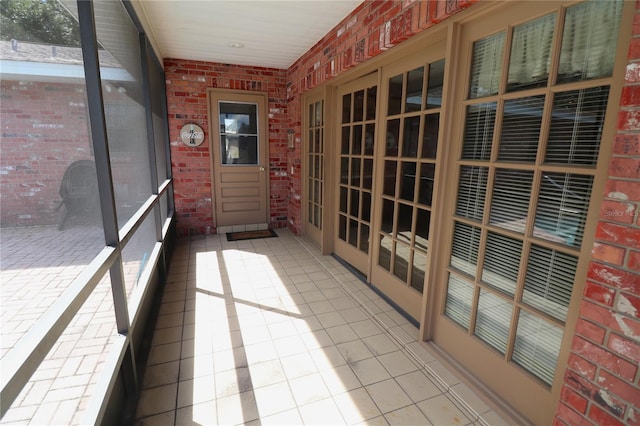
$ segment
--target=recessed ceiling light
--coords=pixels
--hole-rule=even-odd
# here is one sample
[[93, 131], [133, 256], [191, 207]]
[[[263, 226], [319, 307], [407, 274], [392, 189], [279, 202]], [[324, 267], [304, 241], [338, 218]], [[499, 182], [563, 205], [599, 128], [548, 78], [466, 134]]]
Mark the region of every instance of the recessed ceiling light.
[[234, 48], [243, 48], [245, 45], [243, 43], [237, 42], [229, 42], [228, 45], [229, 47]]

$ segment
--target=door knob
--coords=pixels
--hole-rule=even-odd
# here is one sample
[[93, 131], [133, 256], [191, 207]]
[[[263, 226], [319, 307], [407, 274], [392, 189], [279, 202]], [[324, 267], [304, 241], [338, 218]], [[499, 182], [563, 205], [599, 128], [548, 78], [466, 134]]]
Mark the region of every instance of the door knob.
[[265, 171], [265, 168], [261, 166], [259, 169], [261, 171]]

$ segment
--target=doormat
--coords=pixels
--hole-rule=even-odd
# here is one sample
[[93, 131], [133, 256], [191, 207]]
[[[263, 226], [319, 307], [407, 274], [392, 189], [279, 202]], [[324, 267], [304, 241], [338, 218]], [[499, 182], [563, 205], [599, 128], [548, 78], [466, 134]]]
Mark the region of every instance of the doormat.
[[279, 237], [274, 230], [270, 229], [265, 230], [245, 231], [227, 233], [226, 235], [228, 241], [235, 241], [251, 239], [269, 238], [274, 237]]

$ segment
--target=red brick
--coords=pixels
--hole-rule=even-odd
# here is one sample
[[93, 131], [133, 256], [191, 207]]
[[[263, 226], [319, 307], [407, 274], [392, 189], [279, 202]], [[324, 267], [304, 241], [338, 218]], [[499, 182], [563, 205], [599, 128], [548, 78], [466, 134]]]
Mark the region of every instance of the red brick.
[[632, 384], [623, 380], [604, 370], [600, 370], [598, 377], [598, 384], [604, 388], [610, 393], [628, 402], [635, 403], [640, 400], [640, 389]]
[[561, 393], [561, 399], [564, 403], [568, 405], [574, 410], [582, 414], [585, 414], [588, 403], [588, 400], [571, 389], [567, 387], [563, 387]]
[[632, 272], [624, 271], [620, 269], [595, 262], [591, 262], [588, 271], [588, 278], [600, 283], [608, 285], [612, 287], [621, 289], [636, 294], [640, 293], [640, 275]]
[[620, 333], [632, 333], [635, 335], [640, 335], [640, 322], [598, 305], [583, 299], [580, 310], [580, 316], [586, 319], [596, 323]]
[[600, 426], [624, 426], [624, 423], [620, 421], [620, 420], [604, 410], [604, 409], [597, 405], [593, 404], [589, 411], [589, 418], [594, 421]]
[[640, 229], [600, 221], [598, 224], [596, 232], [596, 237], [598, 240], [607, 241], [630, 247], [640, 247]]
[[592, 249], [592, 254], [595, 259], [604, 262], [621, 266], [623, 265], [624, 258], [626, 250], [622, 248], [595, 242]]
[[[610, 161], [608, 173], [610, 177], [620, 177], [637, 179], [640, 175], [640, 158], [633, 158], [615, 157]], [[640, 130], [640, 113], [639, 111], [637, 116], [638, 122], [635, 124], [638, 128], [634, 130]]]
[[616, 334], [612, 333], [609, 338], [607, 345], [607, 347], [616, 353], [627, 358], [632, 360], [636, 362], [636, 371], [637, 369], [637, 363], [640, 363], [640, 345], [637, 343], [627, 338], [620, 336]]
[[617, 201], [605, 200], [602, 205], [600, 213], [600, 219], [621, 223], [633, 224], [636, 212], [636, 205], [631, 203]]
[[618, 134], [615, 139], [615, 143], [613, 153], [617, 154], [626, 155], [640, 155], [640, 134]]
[[579, 319], [576, 325], [576, 331], [579, 335], [584, 337], [595, 343], [600, 344], [604, 343], [605, 331], [603, 328], [591, 322], [587, 321], [583, 319]]
[[630, 42], [629, 48], [628, 51], [628, 58], [629, 60], [633, 60], [640, 59], [640, 39], [636, 38], [632, 38]]
[[593, 381], [598, 367], [594, 364], [578, 356], [574, 353], [570, 353], [567, 365], [572, 370], [577, 374], [589, 380]]
[[605, 190], [605, 197], [611, 199], [617, 200], [621, 202], [634, 201], [640, 201], [640, 181], [633, 181], [613, 179], [608, 179]]
[[613, 354], [613, 353], [579, 337], [575, 337], [573, 342], [572, 351], [586, 359], [591, 361], [601, 366], [626, 378], [633, 378], [637, 370], [637, 367], [631, 363]]
[[640, 252], [637, 252], [631, 251], [628, 256], [627, 267], [636, 271], [640, 272]]
[[[554, 425], [567, 425], [572, 426], [585, 424], [587, 422], [586, 419], [567, 405], [561, 403], [558, 407], [554, 421]], [[559, 419], [562, 423], [556, 423], [556, 419]]]

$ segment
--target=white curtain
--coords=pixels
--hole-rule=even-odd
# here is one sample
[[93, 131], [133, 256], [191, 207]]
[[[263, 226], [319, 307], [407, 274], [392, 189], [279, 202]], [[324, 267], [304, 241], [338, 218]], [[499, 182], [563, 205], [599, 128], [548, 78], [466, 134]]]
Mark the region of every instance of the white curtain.
[[508, 84], [525, 84], [540, 81], [546, 81], [548, 77], [551, 55], [553, 36], [555, 24], [555, 14], [551, 14], [519, 26], [514, 29], [510, 59], [508, 79]]
[[598, 0], [588, 2], [569, 8], [566, 15], [559, 69], [559, 75], [580, 76], [573, 79], [587, 79], [608, 76], [612, 73], [620, 20], [623, 4], [623, 0]]

